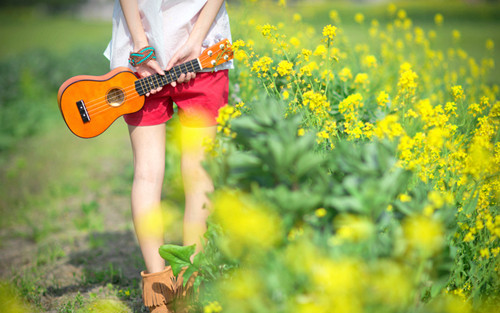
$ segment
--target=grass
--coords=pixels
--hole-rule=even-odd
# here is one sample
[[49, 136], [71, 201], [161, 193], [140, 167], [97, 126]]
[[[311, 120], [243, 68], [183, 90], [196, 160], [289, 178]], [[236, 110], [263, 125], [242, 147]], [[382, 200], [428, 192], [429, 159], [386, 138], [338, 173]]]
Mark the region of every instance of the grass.
[[69, 15], [59, 15], [53, 16], [35, 9], [26, 8], [20, 9], [3, 9], [0, 13], [0, 38], [2, 38], [3, 43], [0, 49], [0, 56], [7, 57], [26, 51], [39, 50], [37, 49], [46, 50], [61, 55], [66, 54], [76, 47], [92, 46], [99, 47], [104, 51], [111, 37], [111, 22], [100, 21], [96, 20], [92, 21], [80, 19]]

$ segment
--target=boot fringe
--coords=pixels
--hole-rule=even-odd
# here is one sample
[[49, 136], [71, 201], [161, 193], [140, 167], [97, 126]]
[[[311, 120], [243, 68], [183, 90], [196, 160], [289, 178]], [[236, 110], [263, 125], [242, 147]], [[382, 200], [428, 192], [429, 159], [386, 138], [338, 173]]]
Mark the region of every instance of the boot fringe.
[[143, 299], [145, 307], [155, 307], [166, 304], [171, 303], [173, 300], [175, 292], [175, 283], [172, 278], [173, 278], [172, 272], [170, 267], [168, 267], [163, 271], [155, 273], [140, 272], [143, 279]]

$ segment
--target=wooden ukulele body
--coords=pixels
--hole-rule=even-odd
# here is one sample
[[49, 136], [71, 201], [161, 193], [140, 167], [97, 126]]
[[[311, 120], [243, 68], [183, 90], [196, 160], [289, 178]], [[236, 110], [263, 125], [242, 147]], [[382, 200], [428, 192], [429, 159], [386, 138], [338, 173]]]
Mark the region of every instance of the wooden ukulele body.
[[104, 75], [100, 76], [80, 75], [67, 80], [60, 88], [58, 94], [58, 100], [59, 108], [68, 127], [75, 135], [84, 138], [89, 138], [97, 136], [103, 132], [119, 117], [125, 114], [136, 112], [140, 110], [144, 104], [145, 96], [142, 96], [136, 91], [135, 84], [138, 78], [129, 68], [123, 67], [119, 67]]

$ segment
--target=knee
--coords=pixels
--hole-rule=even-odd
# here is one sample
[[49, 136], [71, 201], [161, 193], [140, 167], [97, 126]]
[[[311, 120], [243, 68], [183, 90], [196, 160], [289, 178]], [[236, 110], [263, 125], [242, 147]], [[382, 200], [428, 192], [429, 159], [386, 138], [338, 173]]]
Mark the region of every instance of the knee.
[[164, 167], [160, 166], [153, 166], [146, 164], [142, 165], [136, 165], [134, 169], [134, 182], [140, 183], [144, 183], [152, 185], [160, 185], [163, 183], [164, 175]]

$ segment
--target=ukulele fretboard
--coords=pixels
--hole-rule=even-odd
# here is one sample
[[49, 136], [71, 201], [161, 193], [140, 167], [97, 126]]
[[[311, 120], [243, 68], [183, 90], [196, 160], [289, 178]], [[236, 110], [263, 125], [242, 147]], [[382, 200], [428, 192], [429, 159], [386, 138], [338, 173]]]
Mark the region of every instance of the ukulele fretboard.
[[152, 90], [166, 85], [177, 80], [183, 73], [193, 72], [197, 72], [202, 69], [197, 58], [174, 67], [168, 71], [165, 72], [165, 75], [156, 74], [140, 79], [135, 82], [135, 88], [139, 95], [144, 95], [148, 93]]

